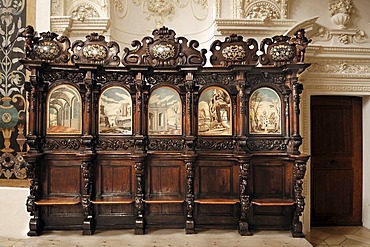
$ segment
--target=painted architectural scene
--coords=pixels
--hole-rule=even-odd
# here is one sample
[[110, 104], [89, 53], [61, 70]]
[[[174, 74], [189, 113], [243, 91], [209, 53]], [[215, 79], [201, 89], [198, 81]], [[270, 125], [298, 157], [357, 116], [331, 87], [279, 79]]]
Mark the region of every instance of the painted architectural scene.
[[250, 119], [249, 124], [249, 130], [251, 134], [281, 134], [281, 102], [279, 97], [277, 93], [273, 90], [267, 87], [263, 87], [258, 89], [252, 93], [250, 100], [249, 107], [249, 115]]
[[231, 128], [232, 124], [231, 117], [232, 105], [229, 94], [223, 89], [218, 87], [211, 87], [202, 92], [199, 100], [198, 111], [198, 133], [201, 135], [232, 135], [232, 130]]
[[131, 97], [127, 90], [121, 87], [111, 87], [103, 91], [101, 95], [99, 102], [99, 107], [100, 111], [99, 118], [99, 134], [123, 134], [128, 135], [132, 134], [132, 102]]
[[173, 89], [169, 87], [160, 87], [162, 88], [155, 89], [152, 93], [149, 100], [148, 131], [150, 135], [182, 135], [182, 108], [181, 100], [178, 93]]
[[48, 100], [48, 125], [47, 134], [81, 134], [81, 100], [80, 95], [75, 88], [67, 85], [60, 85], [52, 90], [49, 95]]

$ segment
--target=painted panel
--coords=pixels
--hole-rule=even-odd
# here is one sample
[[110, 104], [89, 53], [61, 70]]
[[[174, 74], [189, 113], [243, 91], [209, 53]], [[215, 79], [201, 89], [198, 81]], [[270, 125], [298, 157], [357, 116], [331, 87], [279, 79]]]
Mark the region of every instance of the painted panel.
[[50, 91], [48, 95], [47, 106], [47, 134], [81, 134], [82, 126], [82, 106], [80, 94], [78, 92], [74, 87], [67, 85], [61, 85], [54, 88]]
[[231, 120], [232, 105], [230, 97], [228, 93], [223, 89], [219, 87], [210, 87], [205, 90], [201, 95], [199, 100], [198, 109], [198, 135], [232, 135], [232, 118]]
[[151, 94], [149, 100], [148, 130], [149, 135], [182, 135], [182, 106], [180, 97], [178, 93], [173, 89], [169, 87], [161, 87], [154, 90]]
[[272, 88], [263, 87], [258, 89], [253, 92], [250, 98], [249, 107], [249, 130], [251, 134], [281, 134], [281, 101], [278, 95]]
[[131, 97], [128, 91], [121, 87], [115, 86], [104, 90], [100, 97], [99, 102], [99, 134], [118, 135], [132, 135], [132, 102]]

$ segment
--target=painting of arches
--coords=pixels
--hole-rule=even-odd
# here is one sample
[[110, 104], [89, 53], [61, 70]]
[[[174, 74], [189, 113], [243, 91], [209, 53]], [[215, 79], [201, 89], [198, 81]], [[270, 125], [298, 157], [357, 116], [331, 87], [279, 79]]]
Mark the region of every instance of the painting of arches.
[[178, 93], [173, 89], [169, 87], [160, 87], [152, 92], [149, 99], [148, 127], [148, 135], [182, 135], [182, 106], [180, 97]]
[[59, 85], [51, 90], [48, 95], [47, 104], [47, 134], [81, 134], [82, 126], [82, 111], [81, 98], [79, 93], [74, 87], [67, 85]]
[[281, 101], [279, 95], [272, 89], [267, 87], [263, 87], [258, 89], [253, 92], [250, 98], [249, 105], [249, 132], [252, 134], [281, 134]]
[[211, 87], [203, 91], [199, 98], [198, 111], [198, 135], [232, 135], [232, 105], [230, 97], [227, 91], [222, 88], [218, 87]]
[[108, 88], [103, 91], [100, 97], [99, 102], [99, 134], [118, 135], [132, 135], [132, 101], [131, 96], [125, 88], [117, 86], [113, 86]]

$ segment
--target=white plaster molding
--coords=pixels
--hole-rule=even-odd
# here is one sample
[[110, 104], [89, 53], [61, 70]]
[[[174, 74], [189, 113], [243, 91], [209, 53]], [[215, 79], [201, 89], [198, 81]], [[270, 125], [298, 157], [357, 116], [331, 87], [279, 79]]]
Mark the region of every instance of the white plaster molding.
[[329, 10], [331, 17], [331, 21], [340, 29], [345, 29], [347, 24], [350, 20], [351, 16], [354, 12], [354, 9], [353, 0], [331, 0], [329, 3]]
[[110, 21], [108, 13], [109, 6], [107, 0], [89, 0], [91, 1], [83, 0], [52, 0], [51, 12], [52, 14], [50, 18], [51, 24], [50, 30], [54, 32], [72, 37], [81, 36], [86, 36], [92, 32], [96, 32], [100, 34], [107, 32], [110, 26]]
[[319, 17], [320, 16], [315, 16], [310, 18], [309, 18], [305, 20], [298, 22], [288, 29], [283, 35], [289, 36], [293, 36], [296, 31], [300, 29], [305, 29], [306, 35], [307, 36], [311, 36], [307, 34], [309, 33], [312, 29], [313, 31], [313, 27]]
[[235, 33], [240, 35], [247, 34], [248, 36], [257, 35], [266, 35], [273, 36], [277, 35], [282, 34], [296, 23], [296, 20], [259, 20], [237, 19], [215, 19], [217, 31], [218, 31], [223, 35], [229, 35]]

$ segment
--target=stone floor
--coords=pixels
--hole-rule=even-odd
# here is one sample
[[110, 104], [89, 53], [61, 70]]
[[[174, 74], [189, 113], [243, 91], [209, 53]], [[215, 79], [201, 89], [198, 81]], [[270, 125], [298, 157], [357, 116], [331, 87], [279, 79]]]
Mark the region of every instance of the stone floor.
[[321, 247], [325, 246], [336, 247], [340, 246], [345, 247], [370, 247], [370, 230], [364, 227], [344, 226], [338, 227], [316, 227], [312, 228], [310, 233], [306, 235], [306, 239], [293, 239], [288, 231], [256, 231], [251, 237], [241, 237], [235, 230], [212, 230], [202, 231], [192, 235], [187, 235], [181, 230], [152, 230], [147, 234], [142, 236], [133, 234], [132, 230], [120, 230], [98, 231], [93, 236], [82, 236], [80, 231], [54, 231], [44, 232], [40, 237], [26, 237], [18, 239], [7, 237], [2, 237], [0, 232], [0, 247], [21, 247], [25, 246], [32, 247], [63, 246], [74, 246], [78, 247], [87, 246], [93, 247], [98, 246], [103, 246], [151, 247], [207, 247], [211, 246], [220, 247], [257, 247], [261, 246], [276, 247], [306, 247], [310, 246]]
[[22, 239], [14, 239], [6, 237], [0, 237], [0, 247], [6, 247], [10, 246], [15, 247], [27, 246], [31, 247], [62, 246], [75, 247], [88, 246], [93, 247], [97, 246], [142, 247], [213, 247], [257, 247], [261, 246], [276, 247], [307, 247], [312, 246], [306, 239], [292, 238], [289, 231], [261, 231], [255, 232], [253, 236], [248, 236], [242, 237], [236, 231], [230, 230], [212, 230], [202, 231], [192, 235], [186, 235], [183, 230], [154, 230], [145, 235], [134, 235], [132, 230], [126, 230], [120, 231], [114, 230], [97, 232], [91, 236], [82, 236], [80, 231], [62, 231], [46, 232], [38, 237], [26, 237]]
[[335, 247], [339, 246], [346, 247], [366, 247], [364, 246], [370, 247], [370, 230], [364, 227], [348, 226], [340, 226], [336, 227], [317, 227], [311, 228], [311, 232], [308, 234], [306, 234], [306, 238], [313, 246], [318, 247], [322, 247], [326, 246]]

